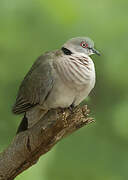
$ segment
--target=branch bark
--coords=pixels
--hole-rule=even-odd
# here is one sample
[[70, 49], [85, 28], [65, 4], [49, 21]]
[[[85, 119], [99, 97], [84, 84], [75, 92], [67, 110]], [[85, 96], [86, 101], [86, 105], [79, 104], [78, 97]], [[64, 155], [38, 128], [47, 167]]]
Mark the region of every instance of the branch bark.
[[88, 116], [89, 110], [88, 111], [86, 104], [84, 107], [78, 108], [71, 112], [71, 111], [66, 109], [62, 111], [62, 110], [59, 109], [55, 110], [51, 110], [36, 124], [30, 129], [20, 133], [13, 139], [13, 141], [5, 151], [0, 154], [0, 180], [12, 180], [19, 174], [34, 164], [38, 161], [39, 157], [47, 152], [60, 140], [64, 137], [70, 134], [89, 123], [94, 122], [93, 118], [89, 118]]

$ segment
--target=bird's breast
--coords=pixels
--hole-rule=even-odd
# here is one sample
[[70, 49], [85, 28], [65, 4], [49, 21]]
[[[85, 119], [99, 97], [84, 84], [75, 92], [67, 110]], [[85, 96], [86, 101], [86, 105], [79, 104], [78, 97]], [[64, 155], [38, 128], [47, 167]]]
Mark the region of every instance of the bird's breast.
[[[75, 56], [70, 56], [67, 58], [68, 57], [64, 57], [60, 60], [55, 63], [55, 66], [56, 70], [60, 77], [66, 85], [79, 89], [92, 82], [93, 83], [95, 83], [95, 71], [93, 61], [88, 57], [81, 56], [83, 57]], [[92, 85], [93, 87], [93, 84]]]
[[87, 60], [86, 59], [83, 63], [80, 57], [80, 59], [76, 57], [68, 56], [69, 57], [65, 56], [61, 57], [59, 55], [59, 59], [54, 58], [56, 59], [55, 60], [52, 65], [53, 65], [54, 84], [52, 90], [49, 95], [44, 104], [44, 106], [48, 107], [49, 108], [53, 108], [62, 107], [60, 108], [68, 107], [72, 104], [77, 105], [85, 98], [86, 98], [94, 86], [95, 82], [95, 72], [93, 62], [92, 63]]

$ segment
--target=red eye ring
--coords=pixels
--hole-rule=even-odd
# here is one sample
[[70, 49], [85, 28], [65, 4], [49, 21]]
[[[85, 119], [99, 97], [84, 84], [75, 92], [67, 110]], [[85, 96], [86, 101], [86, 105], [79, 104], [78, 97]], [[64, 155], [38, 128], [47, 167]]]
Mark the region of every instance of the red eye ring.
[[88, 46], [88, 44], [84, 41], [82, 41], [80, 45], [84, 48], [87, 48]]

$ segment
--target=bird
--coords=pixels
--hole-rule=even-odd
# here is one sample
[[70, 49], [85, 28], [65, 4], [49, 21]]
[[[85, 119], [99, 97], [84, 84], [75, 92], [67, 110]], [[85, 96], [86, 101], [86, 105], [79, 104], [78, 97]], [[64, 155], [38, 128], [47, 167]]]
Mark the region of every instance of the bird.
[[44, 116], [46, 112], [51, 109], [62, 108], [73, 108], [79, 105], [89, 94], [94, 87], [96, 79], [94, 63], [90, 56], [90, 55], [95, 54], [100, 55], [99, 51], [94, 48], [94, 42], [88, 37], [75, 37], [70, 39], [62, 45], [60, 49], [47, 52], [42, 55], [35, 61], [30, 70], [26, 75], [23, 80], [19, 88], [16, 100], [14, 105], [12, 111], [15, 115], [22, 114], [24, 115], [22, 120], [17, 131], [17, 133], [24, 131], [32, 127]]

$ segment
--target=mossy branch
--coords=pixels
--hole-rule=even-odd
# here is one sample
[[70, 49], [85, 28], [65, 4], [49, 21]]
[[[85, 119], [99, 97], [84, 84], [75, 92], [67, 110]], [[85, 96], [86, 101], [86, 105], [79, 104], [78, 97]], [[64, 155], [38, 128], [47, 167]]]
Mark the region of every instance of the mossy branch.
[[86, 105], [85, 106], [78, 108], [74, 109], [71, 113], [71, 111], [67, 109], [63, 110], [58, 109], [56, 110], [51, 110], [38, 122], [30, 129], [20, 133], [16, 135], [16, 136], [13, 140], [13, 141], [5, 151], [0, 154], [0, 180], [12, 180], [18, 175], [30, 167], [38, 161], [39, 157], [47, 152], [52, 149], [53, 146], [60, 140], [64, 137], [74, 132], [80, 128], [90, 123], [94, 122], [93, 118], [88, 117], [89, 111]]

